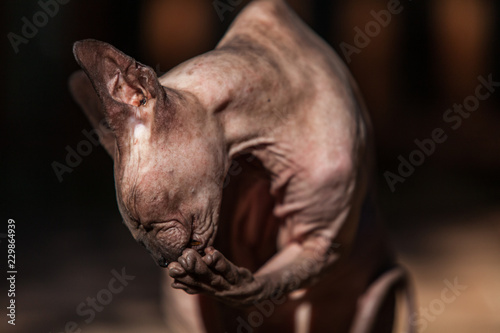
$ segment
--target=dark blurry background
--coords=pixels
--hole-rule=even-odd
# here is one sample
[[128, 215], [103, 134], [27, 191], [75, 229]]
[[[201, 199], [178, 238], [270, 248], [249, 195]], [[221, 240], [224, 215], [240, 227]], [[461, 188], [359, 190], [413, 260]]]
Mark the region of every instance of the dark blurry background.
[[[60, 0], [59, 8], [49, 7], [52, 16], [38, 13], [44, 9], [38, 1], [4, 0], [1, 4], [2, 49], [1, 160], [1, 234], [6, 232], [9, 217], [16, 220], [16, 264], [18, 272], [16, 284], [17, 319], [15, 327], [8, 325], [2, 309], [1, 332], [63, 332], [67, 323], [72, 321], [85, 332], [162, 332], [160, 271], [142, 248], [136, 244], [123, 225], [116, 206], [111, 160], [101, 147], [92, 146], [92, 151], [59, 179], [53, 169], [54, 162], [66, 164], [67, 147], [74, 150], [86, 138], [82, 131], [92, 128], [68, 93], [67, 79], [78, 67], [72, 55], [72, 43], [78, 39], [93, 38], [105, 41], [163, 73], [181, 62], [213, 48], [245, 2], [235, 6], [221, 0], [233, 10], [217, 13], [211, 0], [88, 1], [78, 0]], [[288, 2], [309, 25], [329, 43], [348, 64], [364, 95], [375, 127], [381, 209], [402, 262], [409, 267], [416, 283], [419, 304], [418, 325], [427, 332], [500, 332], [500, 138], [500, 87], [454, 130], [442, 119], [446, 111], [475, 93], [479, 75], [500, 82], [500, 5], [494, 0], [470, 0], [400, 1], [400, 13], [391, 15], [390, 23], [376, 31], [362, 47], [356, 46], [356, 27], [362, 30], [374, 20], [373, 14], [385, 9], [393, 0], [308, 1], [294, 0]], [[387, 172], [398, 173], [399, 155], [406, 159], [417, 147], [413, 140], [429, 139], [434, 128], [442, 128], [447, 137], [404, 182], [396, 182], [393, 192], [386, 180]], [[92, 317], [77, 315], [76, 308], [94, 297], [107, 288], [114, 270], [121, 272], [122, 268], [136, 278]], [[468, 288], [451, 303], [440, 308], [441, 290], [454, 278]], [[38, 31], [25, 30], [32, 35], [14, 48], [9, 38], [23, 38], [23, 16], [29, 21], [38, 20]], [[347, 58], [340, 46], [347, 44], [358, 49]], [[2, 287], [0, 308], [5, 309], [7, 287]], [[6, 239], [1, 237], [0, 247], [6, 258]], [[6, 260], [1, 259], [2, 272]]]

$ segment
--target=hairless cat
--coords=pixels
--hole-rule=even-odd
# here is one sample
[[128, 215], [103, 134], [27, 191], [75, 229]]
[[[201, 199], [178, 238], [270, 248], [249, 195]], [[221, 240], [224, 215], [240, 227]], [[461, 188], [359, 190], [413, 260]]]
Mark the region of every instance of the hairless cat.
[[83, 69], [71, 77], [69, 88], [95, 127], [105, 121], [110, 130], [99, 138], [113, 159], [117, 198], [120, 212], [133, 237], [149, 251], [156, 262], [165, 269], [167, 284], [165, 288], [166, 320], [169, 332], [324, 332], [379, 333], [392, 332], [396, 292], [407, 288], [405, 270], [395, 263], [374, 208], [373, 141], [368, 117], [355, 83], [343, 63], [329, 46], [309, 29], [281, 0], [262, 0], [252, 2], [240, 13], [215, 49], [185, 62], [158, 78], [152, 69], [139, 63], [104, 42], [87, 39], [74, 44], [74, 55]]

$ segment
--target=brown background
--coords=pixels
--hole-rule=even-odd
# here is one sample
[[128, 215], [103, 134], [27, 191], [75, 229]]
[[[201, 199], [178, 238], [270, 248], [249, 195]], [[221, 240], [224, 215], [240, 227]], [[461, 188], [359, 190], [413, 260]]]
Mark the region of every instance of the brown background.
[[[23, 15], [30, 20], [40, 8], [36, 1], [7, 0], [1, 3], [2, 50], [1, 174], [2, 234], [9, 217], [17, 222], [17, 325], [8, 327], [2, 310], [1, 332], [62, 332], [67, 321], [75, 321], [84, 332], [162, 332], [159, 270], [141, 247], [136, 245], [122, 224], [115, 203], [111, 160], [99, 146], [59, 182], [51, 167], [54, 161], [64, 163], [67, 145], [74, 148], [84, 137], [81, 131], [91, 126], [69, 96], [66, 79], [77, 67], [71, 53], [72, 42], [85, 38], [96, 38], [110, 43], [139, 60], [164, 72], [182, 61], [213, 48], [244, 3], [225, 13], [222, 23], [209, 0], [90, 1], [74, 0], [60, 7], [58, 13], [15, 53], [7, 37], [8, 32], [21, 33]], [[442, 120], [444, 112], [473, 93], [480, 75], [500, 81], [500, 4], [492, 0], [403, 1], [401, 13], [393, 16], [390, 23], [358, 54], [353, 54], [349, 65], [366, 99], [375, 126], [381, 208], [402, 262], [408, 266], [416, 283], [419, 307], [428, 307], [439, 299], [446, 280], [457, 280], [468, 288], [429, 322], [424, 332], [500, 332], [500, 152], [500, 90], [490, 97], [455, 130]], [[355, 26], [362, 28], [373, 19], [369, 11], [385, 9], [389, 1], [367, 0], [333, 1], [294, 0], [289, 2], [310, 25], [342, 55], [339, 45], [344, 42], [354, 45]], [[449, 136], [404, 183], [398, 183], [392, 193], [384, 178], [384, 171], [397, 172], [399, 154], [406, 158], [416, 147], [413, 140], [429, 138], [432, 129], [442, 127]], [[113, 268], [137, 277], [88, 325], [75, 311], [78, 305], [107, 287]], [[6, 253], [6, 241], [0, 238], [2, 253]], [[3, 288], [0, 299], [4, 308], [6, 298]]]

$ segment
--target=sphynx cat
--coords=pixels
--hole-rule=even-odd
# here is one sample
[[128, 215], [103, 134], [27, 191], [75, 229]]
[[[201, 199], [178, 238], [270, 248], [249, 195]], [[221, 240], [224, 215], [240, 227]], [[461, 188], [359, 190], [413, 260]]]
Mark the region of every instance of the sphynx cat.
[[74, 54], [83, 71], [75, 72], [70, 81], [71, 91], [95, 127], [104, 122], [110, 127], [99, 139], [113, 159], [117, 198], [120, 212], [133, 237], [148, 250], [159, 265], [166, 268], [165, 307], [168, 332], [320, 332], [383, 333], [392, 331], [396, 290], [405, 288], [405, 271], [395, 263], [374, 209], [373, 142], [369, 120], [356, 86], [347, 69], [332, 49], [311, 30], [280, 0], [252, 1], [240, 14], [215, 49], [185, 62], [158, 78], [152, 68], [143, 65], [102, 41], [86, 40], [75, 43]]

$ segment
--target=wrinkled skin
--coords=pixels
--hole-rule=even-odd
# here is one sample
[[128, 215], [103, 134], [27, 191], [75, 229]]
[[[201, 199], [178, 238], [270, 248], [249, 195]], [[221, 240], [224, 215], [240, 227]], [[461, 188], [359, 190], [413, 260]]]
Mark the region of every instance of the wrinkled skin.
[[[74, 47], [75, 58], [84, 70], [74, 74], [70, 81], [72, 93], [96, 128], [105, 119], [110, 128], [100, 139], [114, 160], [116, 191], [120, 211], [134, 238], [145, 246], [159, 265], [166, 268], [172, 288], [166, 288], [167, 322], [172, 332], [217, 332], [240, 329], [238, 318], [252, 312], [252, 306], [273, 299], [273, 315], [263, 323], [251, 328], [264, 332], [282, 329], [287, 332], [389, 332], [392, 324], [393, 292], [404, 279], [404, 272], [394, 266], [382, 230], [373, 214], [371, 136], [368, 119], [355, 85], [347, 70], [331, 49], [300, 21], [282, 1], [254, 1], [241, 12], [215, 50], [187, 61], [158, 79], [152, 70], [105, 43], [92, 40], [77, 42]], [[234, 160], [244, 163], [243, 174], [232, 178], [226, 188], [224, 182]]]

